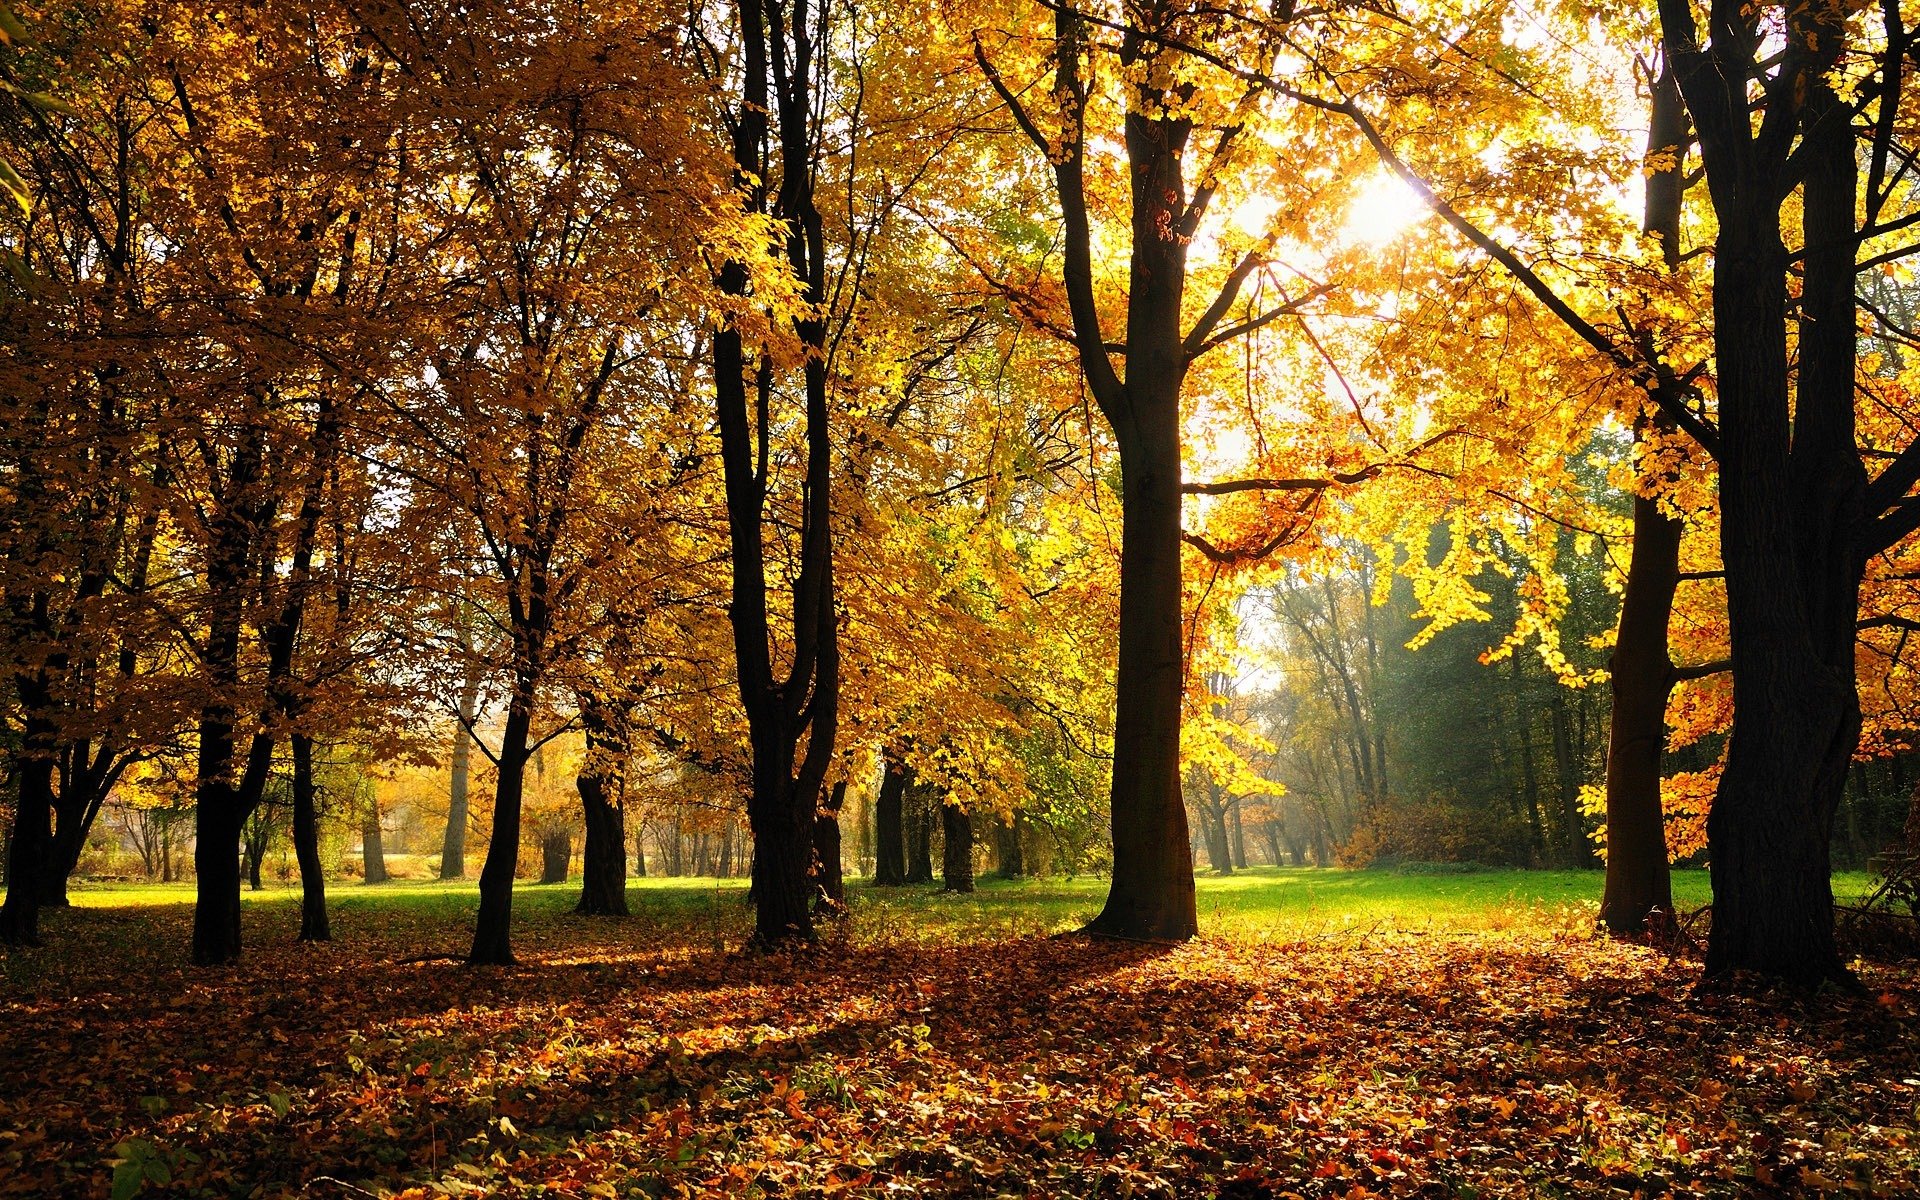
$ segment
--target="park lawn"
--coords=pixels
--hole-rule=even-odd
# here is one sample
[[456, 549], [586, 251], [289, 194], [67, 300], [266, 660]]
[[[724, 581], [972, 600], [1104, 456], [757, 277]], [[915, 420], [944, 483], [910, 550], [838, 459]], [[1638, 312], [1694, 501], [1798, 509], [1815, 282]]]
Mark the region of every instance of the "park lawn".
[[[1223, 1196], [1239, 1200], [1365, 1196], [1920, 1195], [1920, 983], [1911, 967], [1863, 963], [1864, 997], [1698, 993], [1696, 962], [1592, 936], [1597, 873], [1412, 874], [1258, 869], [1199, 882], [1205, 935], [1175, 948], [1054, 937], [1098, 908], [1100, 880], [989, 882], [973, 897], [855, 885], [854, 915], [809, 953], [742, 955], [748, 915], [741, 881], [636, 880], [630, 920], [572, 916], [573, 886], [520, 886], [515, 903], [517, 968], [469, 969], [438, 957], [464, 951], [476, 896], [472, 884], [335, 885], [333, 944], [297, 945], [297, 894], [278, 888], [252, 895], [242, 962], [210, 971], [183, 966], [190, 887], [83, 886], [75, 909], [46, 915], [47, 946], [0, 960], [0, 1196], [535, 1197]], [[1685, 873], [1679, 894], [1701, 899], [1705, 880]]]
[[[1591, 923], [1601, 897], [1601, 871], [1494, 870], [1338, 870], [1258, 866], [1224, 877], [1202, 870], [1195, 880], [1202, 928], [1233, 939], [1289, 939], [1332, 931], [1381, 929], [1464, 932]], [[1103, 878], [1001, 880], [983, 875], [973, 896], [939, 895], [937, 886], [887, 889], [852, 880], [853, 936], [891, 938], [903, 933], [937, 937], [1051, 933], [1076, 928], [1097, 913], [1107, 888]], [[629, 881], [630, 903], [639, 916], [654, 915], [669, 921], [744, 926], [744, 880], [653, 876]], [[477, 883], [398, 880], [372, 886], [340, 879], [329, 884], [329, 903], [349, 920], [368, 906], [411, 914], [421, 921], [470, 915], [477, 905]], [[87, 909], [192, 904], [193, 884], [82, 883], [71, 888], [73, 902]], [[576, 898], [578, 884], [536, 885], [521, 882], [515, 891], [521, 912], [564, 913]], [[1710, 901], [1706, 871], [1682, 870], [1674, 873], [1675, 905], [1684, 913]], [[242, 893], [249, 904], [297, 904], [298, 888], [283, 884]], [[1857, 898], [1871, 889], [1871, 877], [1863, 872], [1837, 872], [1833, 878], [1837, 898]]]

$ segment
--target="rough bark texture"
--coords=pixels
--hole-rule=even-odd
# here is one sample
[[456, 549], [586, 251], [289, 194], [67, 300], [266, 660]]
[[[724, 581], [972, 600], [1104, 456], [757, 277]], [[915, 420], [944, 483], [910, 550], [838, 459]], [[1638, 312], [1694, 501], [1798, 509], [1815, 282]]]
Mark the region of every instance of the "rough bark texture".
[[[1697, 129], [1718, 231], [1713, 264], [1721, 527], [1733, 664], [1734, 719], [1725, 768], [1707, 825], [1715, 905], [1706, 966], [1710, 977], [1745, 971], [1806, 983], [1852, 980], [1835, 945], [1828, 851], [1831, 825], [1861, 725], [1854, 662], [1860, 578], [1866, 558], [1867, 476], [1854, 438], [1856, 156], [1851, 115], [1826, 76], [1846, 37], [1841, 10], [1809, 6], [1787, 9], [1785, 44], [1754, 129], [1748, 89], [1761, 43], [1753, 12], [1716, 0], [1704, 45], [1684, 0], [1660, 0], [1666, 47]], [[1797, 357], [1790, 367], [1787, 334], [1790, 257], [1782, 238], [1789, 155], [1802, 180]]]
[[943, 802], [940, 807], [943, 830], [943, 891], [953, 893], [972, 893], [975, 889], [973, 858], [974, 843], [972, 818], [962, 807], [949, 802]]
[[291, 737], [292, 765], [292, 837], [302, 888], [302, 920], [299, 941], [330, 941], [330, 929], [325, 897], [325, 881], [318, 843], [317, 797], [312, 768], [312, 741], [307, 735], [295, 734]]
[[907, 859], [904, 814], [904, 798], [912, 779], [912, 769], [901, 761], [889, 755], [885, 761], [883, 777], [875, 803], [876, 855], [874, 884], [886, 886], [897, 886], [907, 882]]

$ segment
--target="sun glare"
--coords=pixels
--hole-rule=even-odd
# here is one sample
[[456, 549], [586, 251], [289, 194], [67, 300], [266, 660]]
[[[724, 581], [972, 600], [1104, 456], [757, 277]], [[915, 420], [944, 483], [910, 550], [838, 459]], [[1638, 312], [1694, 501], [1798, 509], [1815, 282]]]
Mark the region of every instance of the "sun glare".
[[1413, 225], [1428, 215], [1429, 210], [1418, 196], [1399, 179], [1385, 172], [1375, 172], [1361, 185], [1349, 206], [1347, 218], [1342, 230], [1342, 240], [1349, 244], [1384, 246], [1397, 238]]

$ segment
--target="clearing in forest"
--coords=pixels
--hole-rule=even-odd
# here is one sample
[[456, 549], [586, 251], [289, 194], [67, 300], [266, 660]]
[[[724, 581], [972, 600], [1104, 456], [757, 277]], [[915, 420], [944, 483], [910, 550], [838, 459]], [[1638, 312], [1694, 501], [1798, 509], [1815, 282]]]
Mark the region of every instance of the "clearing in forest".
[[[520, 907], [522, 967], [475, 969], [409, 957], [460, 945], [471, 892], [441, 887], [370, 889], [341, 898], [333, 945], [296, 945], [297, 906], [271, 900], [253, 909], [244, 960], [218, 971], [177, 967], [190, 911], [152, 890], [81, 893], [82, 907], [52, 917], [54, 937], [89, 954], [12, 954], [0, 1003], [0, 1194], [28, 1196], [1169, 1196], [1914, 1195], [1920, 1184], [1920, 983], [1912, 970], [1863, 964], [1870, 996], [1746, 998], [1697, 993], [1698, 964], [1591, 937], [1588, 906], [1521, 903], [1448, 922], [1447, 888], [1524, 897], [1519, 877], [1270, 872], [1202, 883], [1201, 906], [1235, 931], [1173, 949], [1043, 935], [1098, 900], [1072, 887], [1004, 886], [967, 899], [858, 889], [854, 917], [822, 947], [786, 958], [738, 954], [749, 915], [737, 889], [669, 880], [634, 887], [636, 917], [610, 922], [570, 916], [571, 888], [529, 888]], [[1360, 921], [1272, 922], [1274, 937], [1246, 936], [1256, 908], [1233, 897], [1283, 894], [1288, 886], [1352, 891]], [[1418, 926], [1395, 919], [1393, 896], [1413, 910], [1423, 897], [1439, 915]], [[1543, 873], [1535, 890], [1573, 886]]]

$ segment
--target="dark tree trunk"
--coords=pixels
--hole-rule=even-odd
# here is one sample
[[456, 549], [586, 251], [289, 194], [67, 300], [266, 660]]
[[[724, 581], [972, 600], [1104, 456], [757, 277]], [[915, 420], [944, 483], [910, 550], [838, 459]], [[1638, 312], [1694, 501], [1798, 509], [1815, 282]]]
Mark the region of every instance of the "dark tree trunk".
[[1592, 847], [1585, 833], [1584, 820], [1579, 808], [1582, 762], [1577, 751], [1570, 709], [1566, 703], [1565, 688], [1555, 683], [1549, 706], [1555, 753], [1557, 796], [1559, 803], [1559, 822], [1562, 834], [1562, 851], [1566, 865], [1578, 869], [1593, 865]]
[[972, 893], [975, 889], [973, 861], [973, 828], [971, 816], [961, 807], [949, 802], [943, 802], [940, 807], [944, 839], [943, 866], [943, 891], [955, 893]]
[[474, 939], [467, 961], [471, 965], [511, 965], [515, 962], [510, 939], [513, 887], [521, 838], [525, 770], [528, 760], [534, 683], [527, 672], [520, 672], [504, 725], [497, 774], [492, 829], [479, 883], [480, 901]]
[[[1158, 940], [1191, 938], [1197, 930], [1192, 864], [1178, 770], [1183, 681], [1181, 392], [1188, 366], [1233, 303], [1253, 264], [1243, 265], [1190, 331], [1182, 330], [1187, 245], [1204, 217], [1211, 188], [1188, 194], [1182, 161], [1192, 127], [1173, 82], [1153, 78], [1131, 91], [1123, 126], [1131, 201], [1124, 381], [1117, 371], [1099, 311], [1085, 165], [1088, 89], [1081, 70], [1092, 41], [1084, 15], [1065, 5], [1055, 8], [1051, 131], [1043, 132], [976, 43], [975, 52], [984, 74], [1050, 164], [1062, 218], [1062, 276], [1083, 378], [1111, 427], [1120, 453], [1122, 496], [1120, 608], [1111, 804], [1113, 867], [1107, 903], [1087, 928], [1088, 933]], [[1156, 28], [1129, 29], [1119, 36], [1120, 70], [1132, 72], [1166, 48], [1158, 35], [1176, 32], [1174, 18], [1157, 8], [1144, 16]]]
[[575, 782], [583, 803], [585, 833], [583, 850], [582, 893], [574, 912], [585, 915], [628, 916], [626, 889], [626, 837], [624, 821], [624, 781], [626, 746], [624, 738], [596, 705], [588, 701], [581, 706], [587, 733], [587, 756]]
[[[1634, 498], [1632, 546], [1610, 671], [1611, 707], [1606, 773], [1607, 860], [1600, 919], [1615, 936], [1665, 935], [1673, 929], [1673, 899], [1661, 792], [1663, 755], [1667, 732], [1665, 712], [1675, 677], [1669, 649], [1669, 627], [1677, 587], [1684, 522], [1663, 510], [1657, 497], [1643, 494]], [[1659, 239], [1668, 269], [1679, 266], [1688, 123], [1672, 62], [1663, 53], [1660, 72], [1652, 82], [1643, 228]], [[1671, 421], [1656, 405], [1636, 427], [1636, 439], [1650, 431], [1664, 440], [1675, 432]]]
[[[1766, 84], [1757, 135], [1749, 83], [1759, 71], [1757, 13], [1716, 8], [1705, 40], [1683, 0], [1661, 0], [1666, 48], [1696, 127], [1717, 225], [1713, 288], [1721, 538], [1732, 652], [1734, 717], [1726, 763], [1707, 824], [1715, 907], [1705, 968], [1711, 977], [1744, 970], [1805, 983], [1852, 980], [1835, 945], [1829, 857], [1831, 826], [1861, 725], [1855, 661], [1860, 579], [1868, 557], [1913, 530], [1911, 521], [1897, 521], [1880, 541], [1854, 429], [1858, 161], [1851, 107], [1835, 94], [1829, 74], [1847, 39], [1844, 11], [1820, 6], [1789, 7], [1777, 79]], [[1794, 173], [1801, 180], [1797, 356], [1789, 363], [1787, 298], [1795, 265], [1781, 238]], [[1903, 452], [1875, 483], [1876, 503], [1897, 507], [1918, 473], [1913, 455]], [[1899, 89], [1882, 87], [1880, 103], [1891, 104]]]
[[[839, 668], [831, 518], [833, 444], [829, 427], [825, 317], [814, 311], [794, 320], [799, 343], [815, 351], [802, 366], [806, 455], [789, 630], [781, 636], [791, 660], [784, 678], [776, 674], [765, 548], [765, 512], [770, 473], [779, 468], [767, 448], [771, 434], [768, 398], [775, 384], [775, 366], [764, 352], [752, 358], [740, 328], [729, 321], [713, 337], [713, 375], [730, 534], [731, 604], [736, 678], [748, 727], [752, 772], [747, 807], [753, 845], [754, 941], [763, 946], [812, 938], [814, 817], [837, 737]], [[818, 305], [826, 300], [824, 224], [814, 202], [816, 58], [815, 4], [741, 0], [739, 15], [738, 108], [730, 113], [735, 186], [748, 211], [773, 215], [786, 228], [786, 257], [805, 299]], [[748, 273], [741, 263], [727, 262], [716, 279], [723, 293], [748, 296]]]
[[907, 852], [907, 867], [905, 881], [909, 885], [931, 883], [934, 877], [932, 861], [932, 828], [931, 787], [915, 782], [910, 784], [904, 797]]
[[259, 891], [263, 889], [262, 870], [264, 857], [269, 841], [269, 826], [259, 818], [260, 814], [257, 809], [255, 819], [250, 821], [243, 836], [243, 858], [248, 890]]
[[876, 854], [874, 881], [876, 885], [896, 886], [907, 883], [907, 851], [904, 812], [904, 799], [912, 781], [912, 769], [902, 761], [889, 755], [885, 760], [883, 777], [875, 804]]
[[325, 882], [318, 842], [317, 798], [312, 767], [312, 740], [305, 735], [296, 733], [291, 736], [292, 770], [292, 838], [302, 886], [302, 921], [299, 939], [304, 942], [331, 940], [325, 896]]
[[838, 818], [845, 798], [846, 782], [841, 780], [834, 784], [814, 817], [813, 842], [818, 902], [817, 907], [825, 911], [839, 912], [845, 909], [845, 887], [842, 857], [842, 833]]
[[997, 872], [1002, 879], [1015, 879], [1024, 877], [1026, 873], [1021, 825], [1022, 816], [1018, 811], [996, 822], [996, 840]]
[[1606, 777], [1607, 823], [1606, 879], [1600, 915], [1610, 932], [1627, 938], [1662, 932], [1672, 925], [1673, 905], [1662, 801], [1662, 756], [1667, 734], [1666, 707], [1674, 675], [1668, 649], [1668, 624], [1678, 579], [1682, 522], [1663, 513], [1656, 498], [1636, 497], [1633, 522], [1634, 537], [1615, 647], [1611, 659], [1612, 706]]
[[568, 878], [572, 853], [571, 833], [563, 827], [548, 829], [541, 837], [542, 861], [542, 873], [539, 880], [540, 884], [551, 884], [564, 883]]
[[438, 877], [444, 881], [464, 879], [465, 875], [465, 851], [469, 811], [469, 790], [472, 737], [470, 731], [477, 716], [477, 705], [481, 674], [477, 659], [470, 663], [459, 700], [459, 723], [454, 735], [450, 766], [449, 807]]
[[15, 946], [38, 946], [39, 873], [49, 865], [54, 761], [50, 753], [53, 730], [50, 722], [29, 716], [23, 742], [45, 748], [39, 753], [15, 753], [13, 767], [16, 784], [16, 814], [8, 846], [6, 898], [0, 905], [0, 943]]

